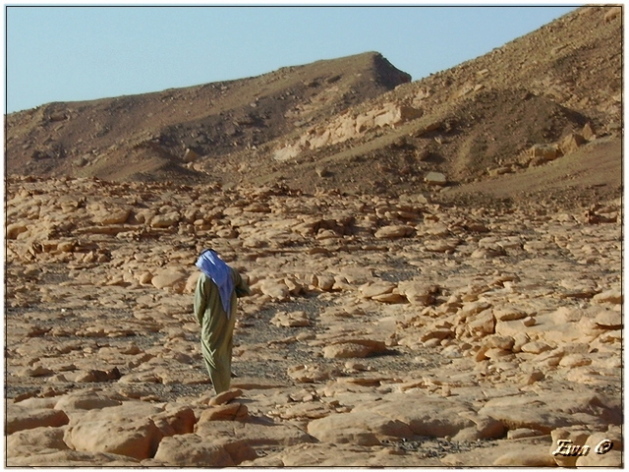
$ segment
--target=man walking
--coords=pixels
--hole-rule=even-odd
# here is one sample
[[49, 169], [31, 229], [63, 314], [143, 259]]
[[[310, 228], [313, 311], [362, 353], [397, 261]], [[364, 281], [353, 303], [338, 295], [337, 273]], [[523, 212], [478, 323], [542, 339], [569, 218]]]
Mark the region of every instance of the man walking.
[[249, 288], [237, 271], [226, 264], [215, 251], [208, 249], [202, 252], [197, 260], [196, 265], [201, 271], [196, 287], [194, 298], [194, 312], [201, 327], [201, 341], [204, 363], [207, 369], [216, 394], [230, 389], [233, 336], [236, 314], [237, 297], [241, 297], [250, 293]]

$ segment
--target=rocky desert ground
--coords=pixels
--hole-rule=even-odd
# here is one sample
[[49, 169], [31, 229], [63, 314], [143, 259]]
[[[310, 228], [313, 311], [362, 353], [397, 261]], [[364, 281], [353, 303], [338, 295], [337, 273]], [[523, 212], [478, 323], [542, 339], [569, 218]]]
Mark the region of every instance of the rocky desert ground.
[[[620, 110], [621, 6], [587, 7], [457, 68], [414, 82], [376, 53], [281, 70], [259, 78], [90, 103], [53, 104], [7, 116], [5, 318], [5, 465], [11, 467], [575, 467], [622, 467], [623, 458], [622, 132]], [[248, 278], [253, 294], [239, 300], [231, 390], [215, 397], [201, 361], [198, 327], [191, 310], [196, 255], [210, 245]], [[214, 102], [217, 115], [180, 117], [179, 101], [192, 104]]]

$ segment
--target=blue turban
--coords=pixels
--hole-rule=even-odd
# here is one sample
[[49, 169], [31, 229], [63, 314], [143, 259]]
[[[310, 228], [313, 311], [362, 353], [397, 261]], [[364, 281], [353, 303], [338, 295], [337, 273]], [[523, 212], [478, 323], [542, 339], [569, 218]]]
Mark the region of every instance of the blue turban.
[[201, 271], [213, 281], [218, 288], [223, 308], [229, 319], [231, 312], [231, 299], [234, 288], [234, 284], [230, 267], [221, 259], [215, 251], [211, 250], [205, 250], [198, 258], [196, 265]]

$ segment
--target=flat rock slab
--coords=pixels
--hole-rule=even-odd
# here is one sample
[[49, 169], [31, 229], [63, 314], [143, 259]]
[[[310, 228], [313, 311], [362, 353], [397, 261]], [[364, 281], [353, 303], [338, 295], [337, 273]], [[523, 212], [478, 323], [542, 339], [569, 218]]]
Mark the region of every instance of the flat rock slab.
[[52, 451], [34, 455], [11, 457], [7, 459], [7, 466], [14, 467], [95, 467], [101, 466], [114, 467], [136, 467], [140, 466], [140, 461], [127, 456], [115, 454], [69, 450]]
[[595, 395], [589, 394], [563, 394], [560, 402], [554, 395], [533, 396], [535, 395], [501, 397], [490, 400], [479, 410], [479, 414], [490, 416], [503, 422], [509, 429], [528, 428], [546, 433], [550, 433], [554, 429], [576, 424], [592, 427], [600, 425], [614, 424], [621, 421], [620, 412], [616, 406], [604, 404], [602, 400]]
[[256, 467], [423, 467], [438, 467], [443, 465], [437, 457], [420, 457], [412, 452], [407, 454], [394, 448], [387, 448], [374, 453], [373, 447], [361, 446], [350, 444], [335, 444], [327, 443], [300, 444], [284, 448], [281, 452], [252, 461], [242, 463], [241, 466]]
[[208, 438], [227, 437], [242, 440], [246, 443], [251, 446], [282, 445], [286, 446], [306, 442], [311, 442], [316, 440], [303, 430], [290, 423], [276, 423], [268, 419], [252, 418], [247, 421], [201, 421], [196, 425], [195, 432], [199, 437]]
[[371, 412], [393, 420], [399, 421], [408, 426], [412, 433], [419, 436], [438, 437], [453, 436], [463, 429], [476, 427], [476, 423], [462, 414], [475, 413], [473, 409], [464, 403], [460, 403], [454, 400], [411, 393], [406, 394], [389, 394], [382, 401], [374, 402], [366, 402], [355, 407], [354, 412]]
[[392, 419], [371, 411], [357, 411], [340, 414], [332, 414], [326, 417], [312, 421], [308, 425], [308, 433], [315, 437], [320, 441], [328, 443], [341, 444], [348, 443], [363, 446], [370, 446], [379, 445], [382, 439], [411, 437], [413, 433], [408, 425], [398, 420]]
[[5, 428], [6, 434], [11, 434], [18, 431], [42, 427], [57, 427], [65, 425], [69, 423], [69, 419], [65, 412], [59, 410], [47, 409], [32, 409], [9, 403], [7, 407], [7, 416]]

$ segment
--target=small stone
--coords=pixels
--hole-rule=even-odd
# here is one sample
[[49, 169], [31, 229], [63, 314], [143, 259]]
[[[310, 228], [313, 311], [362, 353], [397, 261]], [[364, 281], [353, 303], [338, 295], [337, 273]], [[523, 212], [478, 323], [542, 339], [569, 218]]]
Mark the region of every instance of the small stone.
[[526, 327], [530, 327], [535, 326], [536, 322], [535, 318], [528, 316], [522, 320], [522, 324]]
[[424, 182], [432, 185], [445, 186], [447, 183], [447, 179], [445, 174], [431, 171], [427, 173], [424, 177]]
[[543, 342], [536, 341], [534, 342], [530, 342], [525, 344], [521, 346], [521, 351], [527, 353], [538, 354], [552, 349], [552, 347], [547, 344]]
[[566, 367], [577, 367], [590, 365], [592, 363], [592, 359], [581, 354], [570, 354], [563, 357], [559, 363], [559, 366]]
[[392, 225], [383, 227], [377, 230], [374, 236], [379, 239], [395, 239], [402, 238], [410, 236], [415, 233], [415, 229], [413, 227], [404, 225]]
[[59, 410], [47, 409], [30, 409], [22, 406], [9, 404], [7, 409], [5, 426], [6, 434], [11, 434], [18, 431], [43, 427], [58, 427], [68, 424], [69, 419], [65, 412]]
[[611, 329], [613, 330], [622, 328], [623, 324], [622, 319], [622, 315], [620, 312], [608, 310], [604, 310], [606, 311], [601, 312], [595, 317], [594, 321], [596, 324], [598, 326], [605, 329]]
[[248, 407], [244, 404], [237, 402], [233, 402], [231, 403], [218, 405], [203, 411], [200, 416], [199, 423], [206, 421], [232, 421], [245, 419], [249, 416], [248, 411]]
[[242, 389], [233, 388], [228, 390], [227, 390], [216, 395], [209, 400], [209, 405], [215, 406], [229, 403], [232, 399], [240, 397], [243, 393]]
[[383, 281], [378, 282], [369, 282], [360, 287], [359, 290], [364, 298], [372, 298], [381, 295], [392, 293], [396, 287], [395, 283]]
[[622, 291], [613, 289], [598, 294], [593, 297], [593, 301], [600, 303], [608, 303], [618, 305], [622, 304], [623, 298]]

